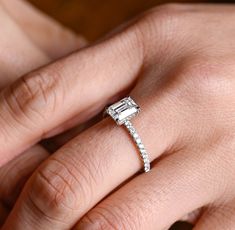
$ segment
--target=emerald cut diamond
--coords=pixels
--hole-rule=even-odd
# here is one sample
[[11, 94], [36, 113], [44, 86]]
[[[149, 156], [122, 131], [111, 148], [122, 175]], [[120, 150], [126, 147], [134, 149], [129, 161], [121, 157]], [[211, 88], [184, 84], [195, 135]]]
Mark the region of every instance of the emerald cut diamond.
[[140, 109], [139, 107], [134, 101], [131, 97], [127, 97], [123, 99], [107, 108], [106, 111], [116, 122], [119, 125], [121, 125], [128, 121], [139, 113]]

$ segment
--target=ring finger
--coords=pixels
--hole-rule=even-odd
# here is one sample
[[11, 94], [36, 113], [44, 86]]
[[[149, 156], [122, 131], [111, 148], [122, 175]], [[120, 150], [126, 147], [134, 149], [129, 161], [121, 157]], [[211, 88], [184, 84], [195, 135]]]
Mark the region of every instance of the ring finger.
[[[126, 131], [119, 127], [115, 127], [112, 120], [107, 119], [86, 131], [63, 147], [42, 165], [30, 179], [26, 185], [15, 207], [3, 229], [53, 229], [70, 229], [76, 222], [81, 217], [98, 202], [123, 182], [132, 176], [142, 167], [142, 163], [134, 151], [135, 149]], [[145, 113], [142, 114], [141, 119], [137, 118], [135, 124], [148, 149], [151, 153], [152, 160], [169, 150], [176, 138], [177, 133], [171, 132], [174, 125], [167, 121], [170, 115], [169, 110], [166, 115], [162, 113], [158, 118], [159, 123], [149, 122], [151, 115], [151, 111], [144, 105], [143, 100], [139, 98], [138, 102], [143, 105]], [[159, 130], [154, 139], [152, 137], [155, 130]]]

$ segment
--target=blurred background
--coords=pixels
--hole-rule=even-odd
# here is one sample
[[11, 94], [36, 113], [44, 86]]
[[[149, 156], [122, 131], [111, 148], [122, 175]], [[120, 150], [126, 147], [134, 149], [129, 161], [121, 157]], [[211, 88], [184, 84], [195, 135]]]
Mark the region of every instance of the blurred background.
[[69, 27], [73, 29], [79, 33], [83, 35], [90, 41], [92, 41], [98, 38], [119, 24], [136, 14], [159, 3], [159, 0], [29, 0], [39, 8], [46, 12]]
[[[94, 41], [95, 40], [119, 24], [125, 21], [143, 11], [159, 4], [168, 2], [170, 1], [158, 0], [28, 0], [32, 3], [59, 21], [83, 35], [90, 41]], [[183, 2], [195, 2], [197, 1], [184, 0]]]

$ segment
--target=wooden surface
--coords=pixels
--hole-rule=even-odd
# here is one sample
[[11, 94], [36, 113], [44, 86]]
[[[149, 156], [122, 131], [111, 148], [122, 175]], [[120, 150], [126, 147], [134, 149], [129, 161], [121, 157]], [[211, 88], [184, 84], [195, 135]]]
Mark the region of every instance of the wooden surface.
[[88, 40], [93, 41], [101, 36], [119, 24], [128, 19], [147, 9], [167, 1], [161, 0], [28, 0], [44, 11], [64, 24], [73, 29], [79, 33], [83, 34]]

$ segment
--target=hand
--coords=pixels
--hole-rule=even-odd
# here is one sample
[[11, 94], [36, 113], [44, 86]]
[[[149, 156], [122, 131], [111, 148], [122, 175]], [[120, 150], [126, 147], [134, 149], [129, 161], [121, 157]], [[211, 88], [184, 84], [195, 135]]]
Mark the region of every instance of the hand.
[[133, 122], [148, 150], [152, 161], [152, 170], [146, 174], [137, 174], [142, 165], [134, 146], [125, 130], [115, 125], [111, 119], [105, 119], [74, 139], [43, 163], [28, 181], [13, 210], [2, 230], [13, 229], [17, 230], [38, 229], [115, 229], [164, 229], [188, 213], [203, 207], [203, 212], [194, 229], [234, 229], [235, 223], [235, 164], [234, 147], [235, 139], [235, 72], [234, 51], [235, 7], [231, 5], [166, 5], [149, 11], [134, 21], [121, 31], [99, 43], [25, 76], [13, 85], [2, 91], [0, 101], [1, 155], [6, 154], [2, 164], [30, 145], [47, 136], [49, 131], [77, 115], [77, 121], [82, 122], [102, 109], [104, 105], [115, 101], [128, 93], [141, 105], [142, 113]]
[[[72, 33], [34, 9], [25, 2], [17, 0], [2, 0], [0, 4], [0, 16], [1, 26], [0, 30], [2, 35], [0, 39], [0, 60], [1, 64], [0, 69], [0, 88], [3, 89], [22, 75], [34, 69], [46, 64], [79, 48], [82, 44], [82, 40]], [[46, 149], [39, 145], [35, 145], [12, 161], [0, 168], [0, 179], [1, 183], [0, 190], [0, 225], [4, 222], [6, 217], [11, 209], [26, 180], [42, 161], [46, 159], [49, 155]], [[0, 157], [3, 158], [4, 154]]]

